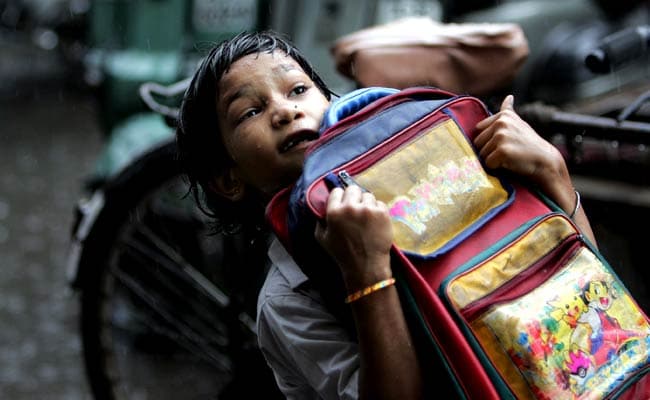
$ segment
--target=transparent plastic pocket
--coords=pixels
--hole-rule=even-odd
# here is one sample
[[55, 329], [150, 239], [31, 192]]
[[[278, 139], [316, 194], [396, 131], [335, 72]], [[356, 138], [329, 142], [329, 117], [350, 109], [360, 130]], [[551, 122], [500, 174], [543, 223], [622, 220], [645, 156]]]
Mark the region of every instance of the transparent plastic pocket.
[[366, 159], [357, 161], [357, 165], [372, 164], [361, 171], [354, 171], [354, 163], [348, 170], [359, 184], [388, 205], [393, 223], [395, 243], [400, 249], [409, 254], [421, 257], [434, 257], [449, 250], [510, 204], [514, 198], [513, 188], [486, 172], [467, 138], [453, 119], [446, 119], [440, 123], [427, 127], [413, 140], [392, 151], [389, 155], [373, 162], [374, 154], [369, 154]]
[[450, 304], [465, 322], [492, 365], [518, 398], [559, 399], [600, 399], [623, 385], [625, 381], [648, 367], [650, 327], [646, 317], [615, 275], [583, 242], [573, 226], [564, 216], [554, 214], [536, 224], [523, 235], [484, 261], [450, 280], [445, 288], [445, 295]]

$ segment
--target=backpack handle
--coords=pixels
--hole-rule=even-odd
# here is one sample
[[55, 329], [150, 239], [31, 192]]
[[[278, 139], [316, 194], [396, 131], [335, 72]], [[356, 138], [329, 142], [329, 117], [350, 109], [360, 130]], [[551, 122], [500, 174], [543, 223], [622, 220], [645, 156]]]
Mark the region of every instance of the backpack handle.
[[436, 99], [457, 97], [458, 95], [452, 92], [442, 89], [434, 87], [420, 86], [400, 90], [398, 89], [382, 87], [370, 87], [354, 90], [342, 96], [331, 104], [324, 116], [320, 129], [321, 134], [330, 127], [349, 116], [359, 111], [370, 104], [375, 103], [374, 105], [381, 108], [387, 106], [386, 101], [381, 105], [375, 101], [388, 96], [401, 92], [404, 98], [417, 98]]
[[378, 99], [398, 92], [399, 90], [390, 88], [378, 87], [369, 87], [352, 91], [342, 96], [333, 102], [326, 112], [322, 122], [320, 132], [321, 132], [348, 116], [355, 113], [364, 107]]

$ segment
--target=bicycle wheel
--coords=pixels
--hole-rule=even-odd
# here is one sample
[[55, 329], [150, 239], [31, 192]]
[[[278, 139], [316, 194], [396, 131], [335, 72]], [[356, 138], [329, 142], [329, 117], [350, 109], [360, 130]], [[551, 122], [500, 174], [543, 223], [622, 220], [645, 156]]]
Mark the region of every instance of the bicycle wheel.
[[254, 327], [256, 293], [263, 279], [264, 262], [260, 252], [250, 250], [246, 236], [210, 235], [207, 219], [186, 195], [187, 188], [174, 164], [175, 145], [170, 142], [137, 160], [103, 188], [104, 204], [85, 240], [79, 266], [80, 270], [78, 285], [81, 289], [81, 330], [86, 370], [96, 399], [154, 399], [245, 398], [260, 390], [272, 397], [279, 392], [256, 344]]

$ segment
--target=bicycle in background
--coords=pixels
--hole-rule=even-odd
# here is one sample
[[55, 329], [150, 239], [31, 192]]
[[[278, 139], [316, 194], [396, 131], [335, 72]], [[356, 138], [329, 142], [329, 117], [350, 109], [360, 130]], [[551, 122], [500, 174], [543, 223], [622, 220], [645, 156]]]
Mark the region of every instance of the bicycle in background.
[[207, 219], [184, 194], [187, 190], [174, 163], [173, 129], [161, 114], [151, 112], [137, 95], [143, 82], [154, 81], [167, 86], [189, 75], [210, 43], [221, 40], [241, 30], [262, 27], [267, 5], [264, 1], [163, 0], [114, 1], [96, 0], [88, 12], [87, 48], [77, 60], [82, 66], [84, 84], [95, 92], [106, 144], [86, 184], [87, 196], [79, 202], [69, 260], [69, 282], [79, 295], [81, 319], [80, 324], [85, 370], [95, 399], [156, 398], [250, 398], [261, 391], [270, 398], [280, 397], [273, 378], [257, 348], [254, 335], [255, 293], [265, 272], [259, 264], [262, 240], [249, 232], [226, 235], [210, 235]]

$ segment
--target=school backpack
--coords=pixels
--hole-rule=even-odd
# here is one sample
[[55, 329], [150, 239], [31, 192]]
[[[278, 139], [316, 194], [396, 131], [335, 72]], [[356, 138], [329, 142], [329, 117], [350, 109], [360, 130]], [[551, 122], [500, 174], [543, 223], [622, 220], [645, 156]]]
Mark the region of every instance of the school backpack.
[[566, 213], [545, 196], [516, 179], [485, 168], [472, 145], [476, 124], [491, 114], [478, 98], [427, 87], [403, 89], [369, 88], [356, 90], [334, 102], [325, 116], [320, 138], [307, 150], [303, 173], [296, 183], [278, 193], [269, 204], [265, 214], [275, 233], [302, 269], [343, 316], [345, 294], [339, 271], [313, 238], [315, 223], [323, 217], [330, 187], [356, 183], [389, 206], [395, 236], [391, 261], [402, 303], [414, 337], [423, 354], [444, 366], [461, 399], [626, 399], [647, 398], [650, 391], [650, 321], [603, 256], [580, 232]]

